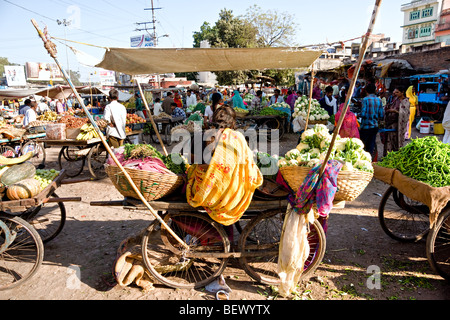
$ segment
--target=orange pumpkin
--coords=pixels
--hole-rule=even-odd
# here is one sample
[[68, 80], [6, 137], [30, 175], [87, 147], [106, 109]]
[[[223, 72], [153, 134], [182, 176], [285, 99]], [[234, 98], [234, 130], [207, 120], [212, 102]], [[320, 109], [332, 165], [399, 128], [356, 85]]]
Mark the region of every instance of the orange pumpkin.
[[26, 179], [18, 182], [8, 187], [6, 193], [9, 200], [15, 200], [31, 198], [39, 194], [41, 190], [40, 182], [32, 178], [30, 179]]

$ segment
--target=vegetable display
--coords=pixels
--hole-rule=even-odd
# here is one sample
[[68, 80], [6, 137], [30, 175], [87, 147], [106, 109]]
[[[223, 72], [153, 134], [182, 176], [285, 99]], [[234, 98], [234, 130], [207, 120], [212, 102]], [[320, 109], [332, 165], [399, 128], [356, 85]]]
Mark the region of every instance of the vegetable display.
[[450, 186], [450, 145], [439, 141], [436, 136], [429, 136], [429, 137], [413, 139], [410, 143], [396, 151], [389, 152], [381, 161], [376, 164], [385, 168], [398, 169], [404, 175], [416, 180], [426, 183], [433, 187], [439, 187]]
[[[302, 166], [313, 167], [325, 159], [327, 153], [332, 140], [332, 136], [325, 125], [314, 125], [314, 128], [304, 131], [301, 137], [301, 140], [297, 147], [287, 152], [284, 158], [281, 158], [278, 162], [278, 167], [289, 166]], [[344, 171], [360, 171], [373, 172], [372, 159], [370, 154], [364, 150], [364, 146], [361, 140], [356, 138], [342, 138], [338, 135], [336, 139], [329, 158], [342, 161], [344, 165], [341, 170]]]
[[237, 107], [235, 107], [233, 108], [236, 113], [243, 113], [248, 114], [249, 112], [249, 110]]
[[98, 138], [99, 137], [97, 132], [94, 127], [91, 123], [87, 123], [80, 128], [80, 132], [77, 137], [76, 140], [80, 141], [83, 140], [90, 140], [94, 138]]
[[280, 110], [276, 110], [270, 107], [265, 107], [267, 108], [263, 108], [257, 115], [265, 116], [269, 115], [280, 116], [287, 116], [287, 113], [284, 112]]
[[[321, 107], [319, 102], [315, 99], [311, 99], [311, 105], [309, 117], [310, 121], [324, 120], [328, 120], [330, 117], [327, 111]], [[301, 116], [306, 119], [308, 112], [309, 98], [304, 95], [297, 99], [295, 103], [293, 117], [294, 118]]]
[[39, 181], [42, 190], [44, 189], [59, 175], [60, 171], [53, 169], [36, 169], [36, 173], [34, 177], [35, 180]]

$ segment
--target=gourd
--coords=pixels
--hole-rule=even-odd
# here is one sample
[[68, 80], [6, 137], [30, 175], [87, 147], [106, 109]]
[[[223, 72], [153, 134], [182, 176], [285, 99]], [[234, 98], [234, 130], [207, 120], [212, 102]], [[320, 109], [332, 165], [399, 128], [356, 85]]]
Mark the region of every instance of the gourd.
[[19, 157], [13, 158], [8, 158], [1, 155], [0, 156], [0, 165], [10, 165], [19, 164], [29, 160], [33, 157], [34, 153], [31, 151]]
[[9, 186], [7, 189], [7, 195], [8, 199], [13, 200], [26, 199], [31, 198], [39, 194], [41, 190], [40, 182], [32, 178], [30, 179], [26, 179]]
[[12, 185], [19, 181], [32, 178], [35, 176], [36, 170], [35, 166], [30, 162], [24, 162], [24, 163], [12, 166], [7, 169], [1, 177], [1, 183], [2, 183], [7, 186]]

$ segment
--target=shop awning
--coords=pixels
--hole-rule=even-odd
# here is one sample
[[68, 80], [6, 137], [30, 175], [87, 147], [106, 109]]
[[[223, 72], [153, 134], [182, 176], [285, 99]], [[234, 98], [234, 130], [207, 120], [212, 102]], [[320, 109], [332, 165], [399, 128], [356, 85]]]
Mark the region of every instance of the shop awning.
[[305, 68], [311, 66], [314, 62], [322, 53], [322, 51], [304, 49], [272, 47], [268, 48], [168, 48], [110, 48], [106, 51], [102, 61], [95, 66], [108, 70], [111, 70], [131, 75], [148, 74], [156, 74], [180, 72], [188, 72], [246, 70], [282, 69], [297, 68]]

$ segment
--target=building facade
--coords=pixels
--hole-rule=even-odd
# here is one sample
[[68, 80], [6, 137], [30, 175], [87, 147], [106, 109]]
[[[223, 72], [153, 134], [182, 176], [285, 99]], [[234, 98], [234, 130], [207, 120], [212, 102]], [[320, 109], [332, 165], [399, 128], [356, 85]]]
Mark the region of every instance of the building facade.
[[446, 46], [450, 46], [450, 0], [443, 0], [442, 6], [442, 10], [437, 24], [435, 33], [436, 37], [436, 41], [442, 43]]
[[401, 8], [402, 12], [404, 12], [404, 22], [402, 26], [403, 30], [403, 39], [402, 44], [403, 52], [412, 52], [412, 47], [435, 43], [436, 39], [436, 27], [440, 18], [442, 4], [442, 0], [416, 0], [409, 3], [403, 4]]

